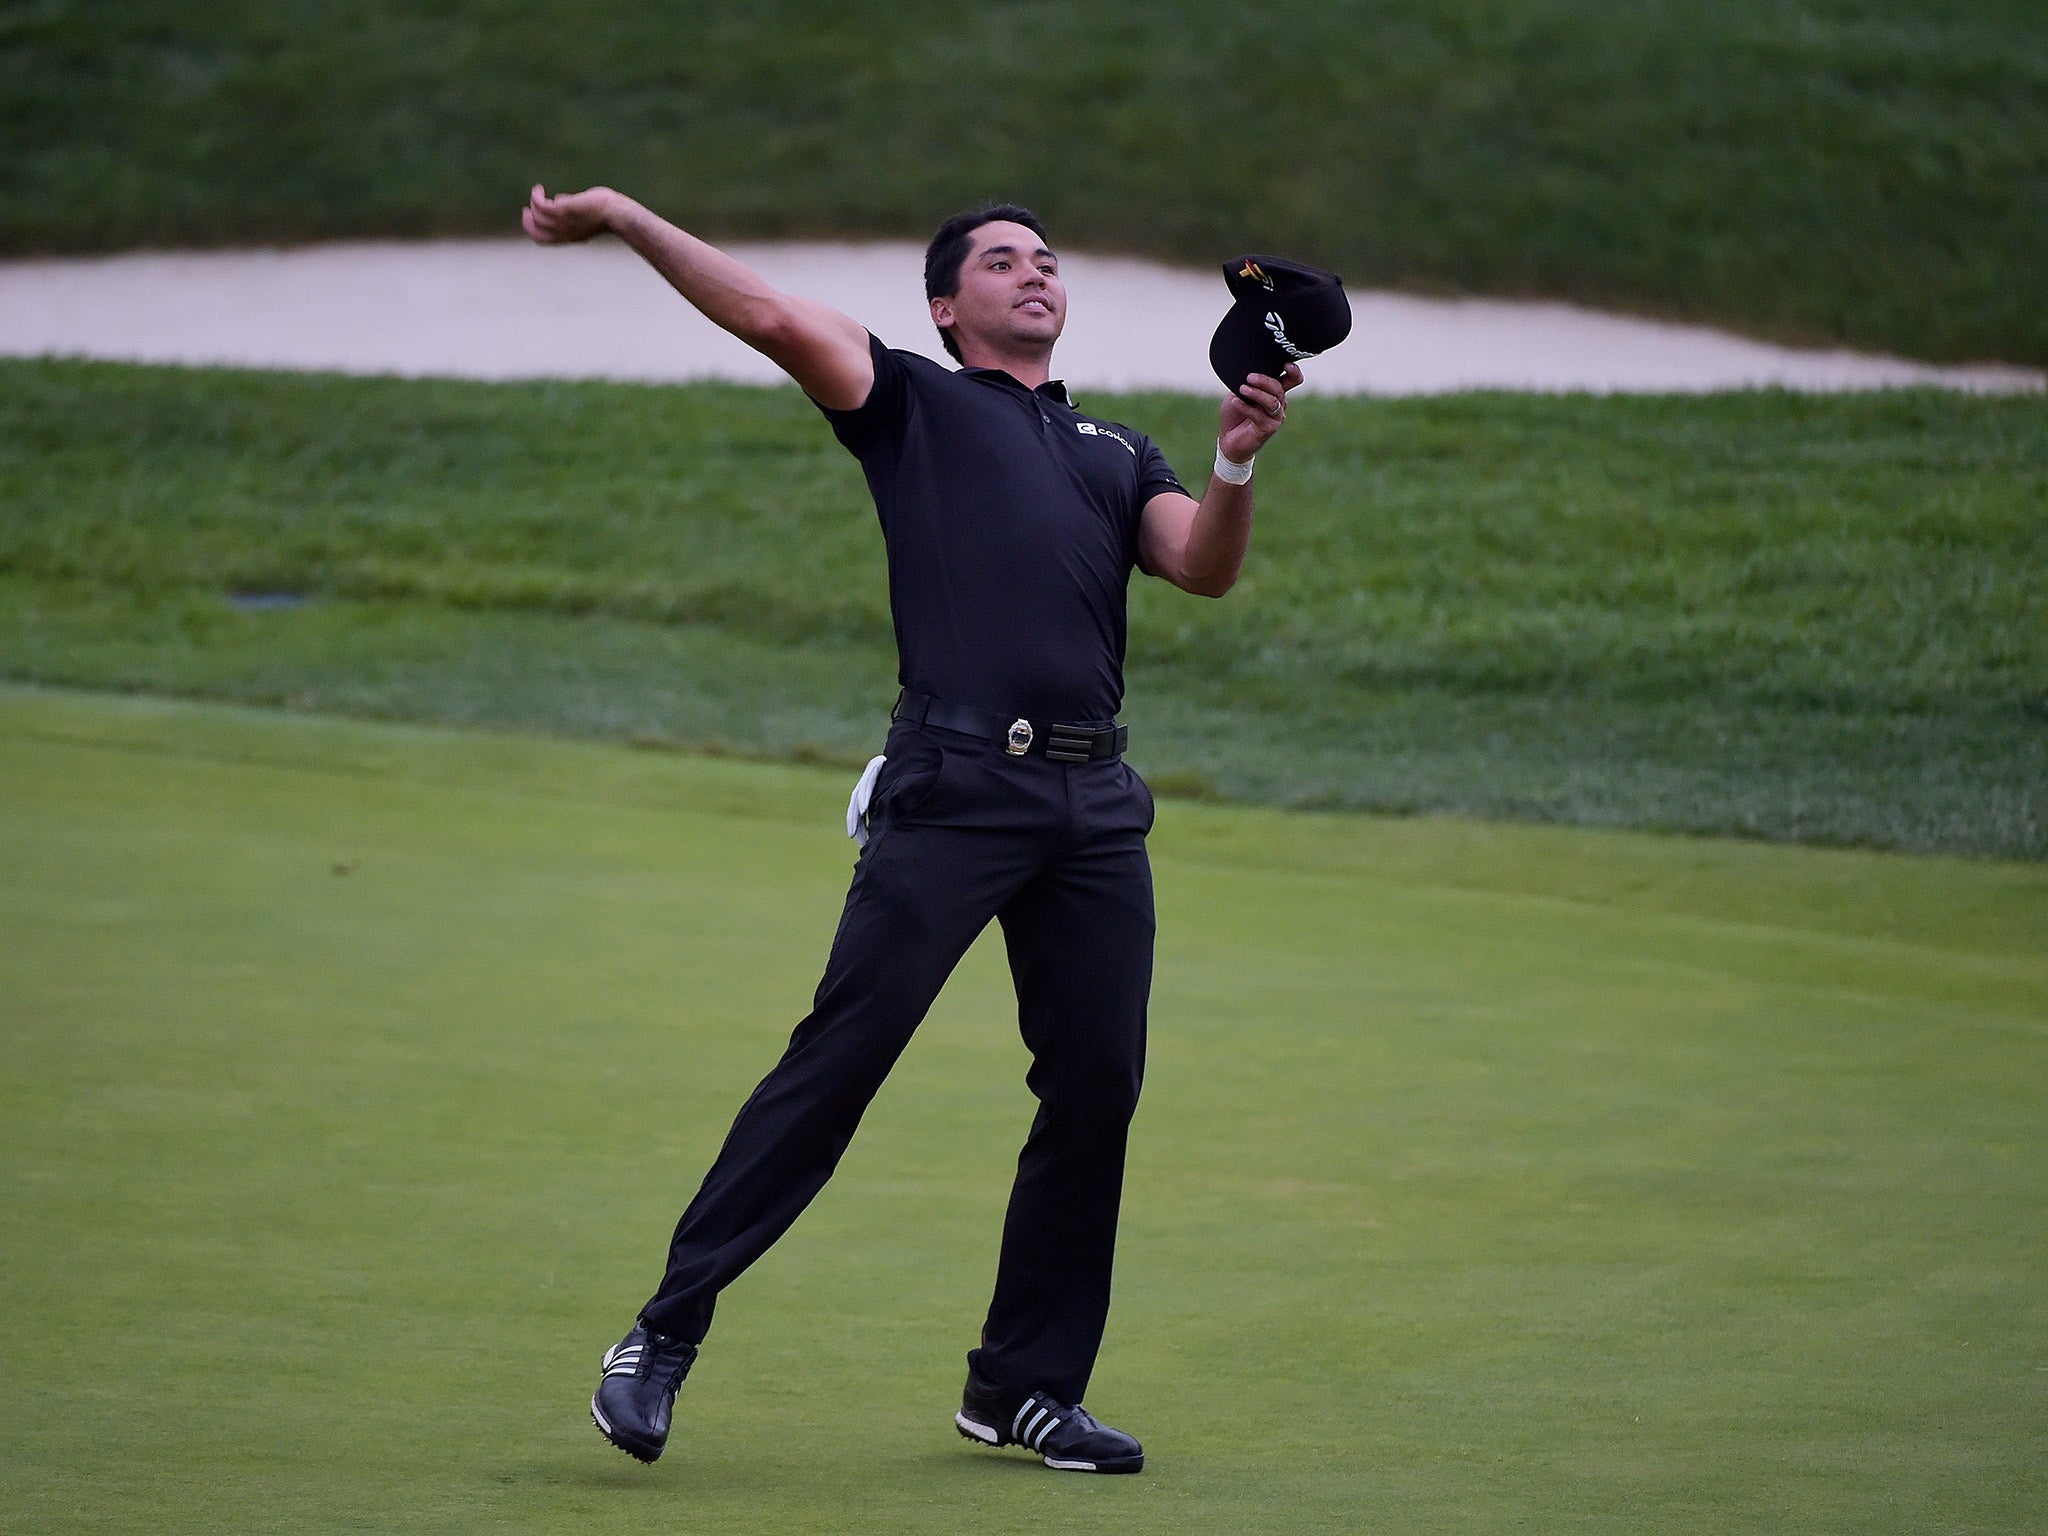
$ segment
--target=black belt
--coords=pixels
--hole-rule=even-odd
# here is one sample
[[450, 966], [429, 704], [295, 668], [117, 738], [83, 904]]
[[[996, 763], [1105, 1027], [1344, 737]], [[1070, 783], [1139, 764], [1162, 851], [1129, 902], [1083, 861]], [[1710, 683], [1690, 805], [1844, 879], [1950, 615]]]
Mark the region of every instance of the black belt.
[[1099, 728], [1052, 724], [1041, 728], [1020, 717], [1006, 725], [999, 715], [902, 689], [892, 710], [891, 720], [907, 720], [1003, 743], [1009, 755], [1019, 756], [1038, 751], [1052, 761], [1072, 763], [1116, 758], [1126, 749], [1128, 729], [1122, 724]]

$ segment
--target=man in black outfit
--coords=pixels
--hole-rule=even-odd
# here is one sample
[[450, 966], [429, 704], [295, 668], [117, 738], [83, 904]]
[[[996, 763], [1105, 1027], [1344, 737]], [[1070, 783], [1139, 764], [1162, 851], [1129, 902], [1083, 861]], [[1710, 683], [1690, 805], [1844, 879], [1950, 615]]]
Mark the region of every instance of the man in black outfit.
[[645, 1462], [662, 1453], [676, 1391], [709, 1327], [717, 1295], [786, 1230], [829, 1178], [872, 1098], [959, 959], [992, 917], [1003, 927], [1039, 1109], [1022, 1152], [1006, 1220], [996, 1287], [955, 1426], [985, 1445], [1023, 1445], [1059, 1470], [1138, 1472], [1140, 1444], [1080, 1408], [1106, 1320], [1128, 1123], [1140, 1093], [1155, 917], [1145, 839], [1154, 816], [1150, 792], [1122, 759], [1121, 700], [1128, 574], [1136, 567], [1196, 594], [1220, 596], [1233, 585], [1250, 542], [1252, 457], [1281, 425], [1298, 369], [1252, 378], [1222, 405], [1216, 469], [1197, 503], [1142, 433], [1080, 413], [1048, 367], [1067, 309], [1057, 262], [1035, 217], [1010, 204], [959, 215], [940, 227], [926, 255], [931, 316], [960, 371], [887, 347], [834, 308], [774, 291], [738, 262], [605, 187], [553, 198], [536, 186], [522, 222], [542, 244], [618, 234], [710, 319], [774, 360], [804, 389], [863, 466], [884, 530], [902, 689], [864, 822], [868, 832], [813, 1010], [747, 1103], [675, 1233], [664, 1278], [630, 1333], [606, 1355], [592, 1415], [607, 1439]]

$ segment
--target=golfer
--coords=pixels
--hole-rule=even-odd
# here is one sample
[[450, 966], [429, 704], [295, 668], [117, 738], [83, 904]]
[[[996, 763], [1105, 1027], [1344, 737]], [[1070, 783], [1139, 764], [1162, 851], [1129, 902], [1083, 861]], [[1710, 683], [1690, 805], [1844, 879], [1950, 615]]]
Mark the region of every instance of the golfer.
[[1142, 1446], [1081, 1408], [1107, 1318], [1127, 1134], [1141, 1086], [1154, 931], [1149, 790], [1125, 762], [1121, 708], [1127, 583], [1133, 567], [1198, 595], [1220, 597], [1235, 583], [1252, 532], [1252, 459], [1282, 425], [1299, 369], [1252, 377], [1222, 404], [1216, 466], [1198, 502], [1143, 433], [1081, 412], [1049, 366], [1068, 308], [1058, 260], [1031, 212], [1007, 203], [960, 214], [940, 225], [925, 255], [930, 316], [958, 370], [886, 345], [828, 304], [775, 291], [739, 262], [606, 187], [553, 197], [536, 185], [522, 225], [544, 245], [617, 234], [707, 317], [775, 362], [800, 385], [863, 467], [884, 532], [901, 690], [860, 828], [867, 833], [813, 1009], [746, 1104], [675, 1231], [664, 1276], [625, 1339], [607, 1353], [591, 1411], [612, 1444], [650, 1463], [666, 1444], [675, 1394], [711, 1324], [716, 1297], [781, 1236], [830, 1178], [868, 1105], [964, 952], [992, 918], [1002, 924], [1038, 1110], [1017, 1164], [991, 1305], [969, 1368], [957, 1429], [987, 1446], [1022, 1445], [1056, 1470], [1138, 1472]]

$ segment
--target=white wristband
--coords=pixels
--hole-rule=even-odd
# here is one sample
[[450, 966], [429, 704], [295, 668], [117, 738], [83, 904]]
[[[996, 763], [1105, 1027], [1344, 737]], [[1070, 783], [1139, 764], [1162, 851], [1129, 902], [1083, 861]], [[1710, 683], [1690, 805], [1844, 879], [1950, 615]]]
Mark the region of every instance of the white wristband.
[[1214, 468], [1215, 477], [1230, 485], [1244, 485], [1252, 478], [1256, 456], [1240, 464], [1230, 460], [1224, 454], [1219, 441]]

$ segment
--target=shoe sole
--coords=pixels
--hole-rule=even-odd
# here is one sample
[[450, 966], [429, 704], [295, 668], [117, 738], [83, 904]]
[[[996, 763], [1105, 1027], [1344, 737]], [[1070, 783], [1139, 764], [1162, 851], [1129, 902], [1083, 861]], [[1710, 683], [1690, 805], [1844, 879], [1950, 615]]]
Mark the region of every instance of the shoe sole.
[[606, 1441], [620, 1451], [645, 1464], [652, 1464], [660, 1457], [663, 1447], [658, 1445], [650, 1449], [644, 1449], [621, 1436], [606, 1419], [599, 1408], [597, 1399], [594, 1394], [590, 1407], [593, 1424]]
[[1103, 1474], [1134, 1474], [1142, 1471], [1144, 1463], [1143, 1455], [1107, 1461], [1092, 1462], [1063, 1460], [1048, 1456], [1043, 1458], [1044, 1466], [1057, 1471], [1076, 1471]]
[[955, 1420], [956, 1428], [963, 1437], [993, 1448], [999, 1448], [1003, 1442], [998, 1431], [968, 1418], [962, 1413], [956, 1413]]
[[[1141, 1472], [1145, 1458], [1140, 1455], [1103, 1461], [1087, 1461], [1041, 1456], [1042, 1463], [1051, 1470], [1111, 1474], [1128, 1474]], [[997, 1430], [967, 1418], [964, 1413], [955, 1413], [956, 1428], [963, 1438], [990, 1448], [1002, 1448], [1003, 1439]]]

